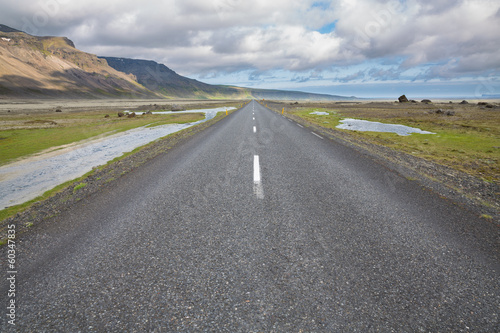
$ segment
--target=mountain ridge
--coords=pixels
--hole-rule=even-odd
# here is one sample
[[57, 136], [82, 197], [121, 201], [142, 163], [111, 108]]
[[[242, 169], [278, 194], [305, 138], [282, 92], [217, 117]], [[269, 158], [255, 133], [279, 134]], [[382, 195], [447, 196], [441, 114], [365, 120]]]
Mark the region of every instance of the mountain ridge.
[[100, 58], [107, 60], [108, 64], [112, 67], [122, 72], [136, 76], [139, 83], [151, 90], [169, 96], [188, 98], [254, 98], [258, 99], [299, 100], [309, 99], [320, 100], [349, 100], [355, 98], [351, 97], [325, 94], [308, 93], [299, 91], [293, 91], [273, 89], [261, 89], [240, 87], [227, 85], [212, 85], [182, 76], [166, 66], [151, 60], [134, 59], [115, 57], [108, 57], [100, 56]]
[[0, 96], [30, 98], [92, 98], [115, 97], [119, 98], [136, 97], [159, 97], [154, 93], [148, 90], [136, 82], [134, 77], [118, 71], [109, 66], [105, 61], [92, 54], [86, 53], [76, 49], [74, 43], [66, 37], [36, 37], [2, 25], [0, 31]]
[[112, 98], [219, 99], [266, 99], [299, 100], [311, 99], [318, 100], [341, 100], [354, 99], [351, 97], [271, 89], [258, 89], [224, 85], [212, 85], [182, 76], [163, 64], [150, 60], [98, 56], [78, 50], [73, 42], [66, 37], [42, 36], [33, 36], [0, 23], [0, 97], [27, 98]]

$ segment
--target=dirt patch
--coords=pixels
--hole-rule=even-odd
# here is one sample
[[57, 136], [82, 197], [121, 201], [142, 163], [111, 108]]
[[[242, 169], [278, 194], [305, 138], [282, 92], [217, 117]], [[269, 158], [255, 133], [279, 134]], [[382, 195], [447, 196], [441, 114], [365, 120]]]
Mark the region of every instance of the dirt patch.
[[50, 120], [30, 120], [32, 121], [27, 121], [23, 123], [26, 124], [30, 124], [28, 125], [35, 124], [39, 124], [58, 125], [58, 123], [54, 121]]

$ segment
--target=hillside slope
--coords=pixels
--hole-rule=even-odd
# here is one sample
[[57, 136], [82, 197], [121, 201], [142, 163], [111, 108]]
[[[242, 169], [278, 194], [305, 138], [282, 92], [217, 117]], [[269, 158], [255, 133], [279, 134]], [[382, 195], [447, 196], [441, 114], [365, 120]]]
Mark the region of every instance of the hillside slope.
[[128, 75], [118, 71], [108, 65], [106, 61], [101, 59], [94, 55], [79, 51], [69, 39], [62, 37], [35, 37], [0, 24], [0, 96], [25, 97], [84, 97], [88, 98], [105, 97], [153, 97], [158, 96], [137, 83], [134, 76]]
[[245, 96], [245, 91], [239, 88], [213, 85], [208, 84], [182, 76], [178, 74], [166, 66], [153, 61], [145, 60], [111, 57], [99, 57], [105, 59], [109, 65], [118, 71], [133, 75], [137, 78], [137, 82], [149, 89], [170, 98], [247, 98], [251, 96]]
[[233, 99], [242, 98], [289, 100], [341, 100], [352, 99], [349, 97], [321, 94], [307, 93], [296, 91], [290, 91], [266, 89], [258, 89], [219, 85], [212, 85], [182, 76], [178, 74], [166, 66], [153, 61], [136, 59], [109, 57], [100, 57], [107, 61], [110, 66], [122, 72], [136, 76], [138, 82], [147, 88], [168, 97], [175, 98], [229, 98]]

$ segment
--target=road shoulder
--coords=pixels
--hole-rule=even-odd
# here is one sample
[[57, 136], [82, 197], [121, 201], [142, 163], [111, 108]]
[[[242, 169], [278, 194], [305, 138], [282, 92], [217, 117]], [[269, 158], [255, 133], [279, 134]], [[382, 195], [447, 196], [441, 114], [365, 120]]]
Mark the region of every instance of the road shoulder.
[[[139, 168], [144, 164], [158, 156], [167, 152], [174, 147], [188, 140], [198, 133], [226, 118], [222, 111], [216, 117], [208, 121], [172, 134], [137, 149], [132, 152], [112, 161], [101, 167], [94, 168], [91, 172], [75, 180], [69, 182], [49, 197], [34, 203], [24, 210], [15, 215], [0, 221], [0, 246], [2, 246], [6, 237], [8, 225], [16, 225], [17, 237], [29, 231], [34, 227], [38, 227], [50, 218], [58, 215], [62, 212], [69, 209], [83, 199], [104, 189], [120, 179], [124, 175]], [[233, 112], [238, 110], [229, 111], [229, 115]]]
[[391, 169], [395, 170], [408, 179], [417, 181], [442, 196], [468, 208], [489, 222], [500, 226], [500, 204], [499, 199], [500, 189], [498, 185], [477, 178], [460, 171], [435, 163], [431, 161], [386, 147], [374, 144], [355, 138], [347, 133], [337, 131], [314, 124], [300, 117], [290, 114], [285, 114], [286, 117], [301, 125], [309, 128], [317, 133], [342, 144], [346, 145], [371, 158]]

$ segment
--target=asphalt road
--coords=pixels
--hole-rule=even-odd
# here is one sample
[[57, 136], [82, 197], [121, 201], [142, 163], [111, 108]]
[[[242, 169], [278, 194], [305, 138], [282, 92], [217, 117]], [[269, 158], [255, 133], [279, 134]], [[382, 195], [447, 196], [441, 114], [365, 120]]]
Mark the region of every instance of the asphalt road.
[[[321, 137], [252, 101], [242, 109], [120, 179], [101, 192], [81, 201], [70, 211], [61, 214], [17, 241], [16, 328], [19, 332], [197, 332], [500, 332], [499, 228], [474, 214], [350, 148]], [[2, 278], [2, 331], [13, 330], [6, 315], [8, 281]], [[4, 273], [7, 254], [5, 246], [1, 251]]]

